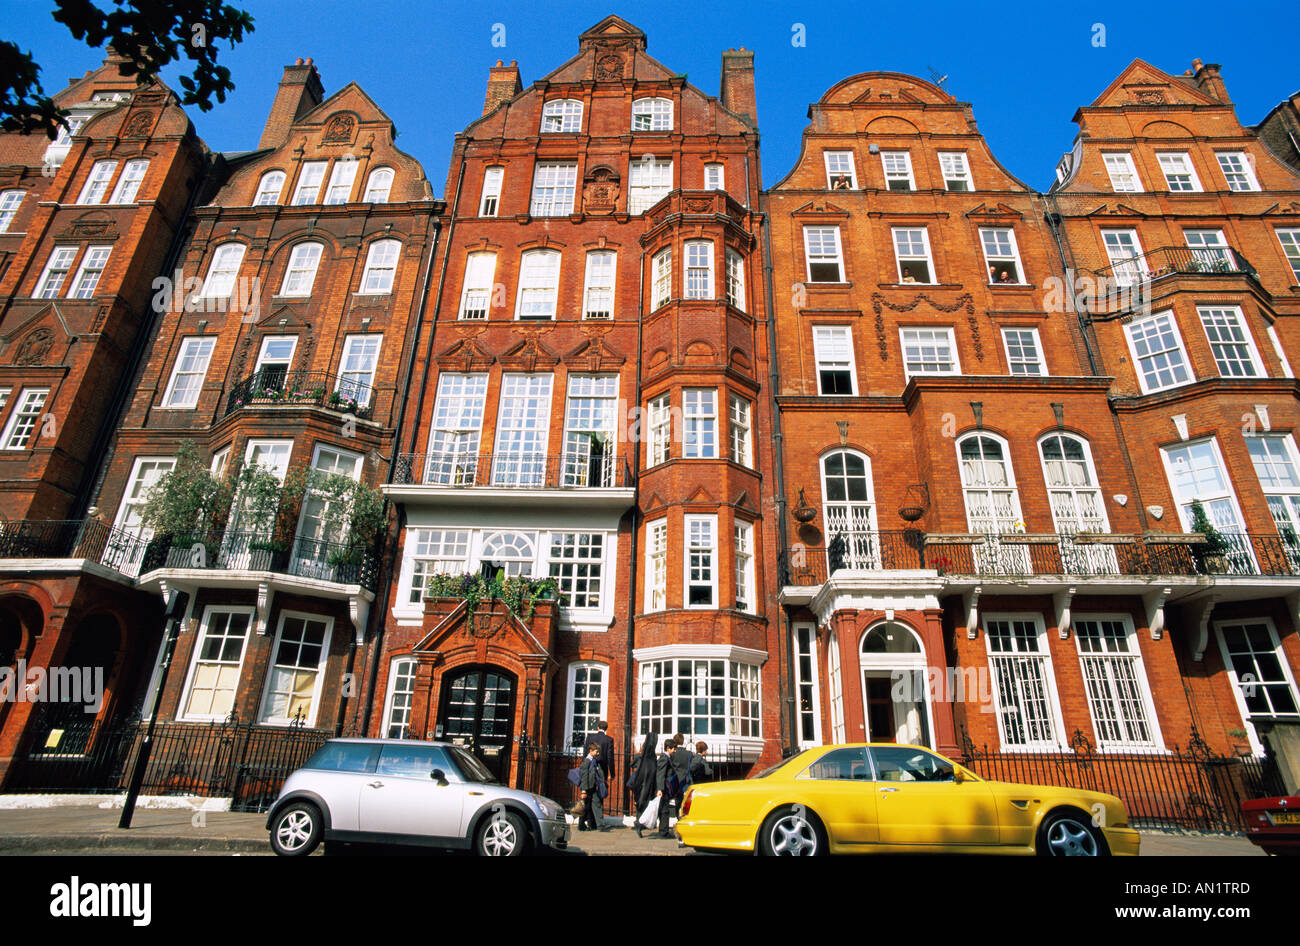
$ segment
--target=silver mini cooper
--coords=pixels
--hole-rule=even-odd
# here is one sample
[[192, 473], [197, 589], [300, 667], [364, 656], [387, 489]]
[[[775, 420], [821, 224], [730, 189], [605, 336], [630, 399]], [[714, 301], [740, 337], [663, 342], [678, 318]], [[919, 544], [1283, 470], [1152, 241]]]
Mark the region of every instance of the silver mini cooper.
[[323, 840], [402, 844], [465, 849], [487, 856], [518, 856], [533, 846], [565, 847], [570, 832], [559, 803], [536, 794], [502, 786], [476, 757], [458, 745], [410, 740], [332, 739], [287, 779], [266, 821], [273, 850], [281, 856], [306, 856]]

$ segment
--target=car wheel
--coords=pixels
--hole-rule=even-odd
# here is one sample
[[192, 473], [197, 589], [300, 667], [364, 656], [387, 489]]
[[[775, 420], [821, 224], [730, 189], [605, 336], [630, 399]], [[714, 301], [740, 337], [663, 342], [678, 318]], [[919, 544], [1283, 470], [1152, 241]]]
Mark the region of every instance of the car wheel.
[[271, 831], [271, 846], [277, 855], [290, 857], [308, 856], [319, 845], [323, 832], [323, 819], [319, 810], [312, 804], [303, 802], [291, 804], [278, 814], [274, 822]]
[[1107, 856], [1109, 851], [1104, 839], [1086, 816], [1075, 812], [1058, 812], [1048, 816], [1041, 825], [1038, 836], [1037, 851], [1041, 856]]
[[514, 813], [508, 812], [498, 817], [494, 816], [484, 819], [476, 831], [475, 852], [484, 856], [518, 856], [524, 853], [528, 845], [527, 830], [522, 818]]
[[824, 832], [818, 820], [801, 805], [780, 807], [765, 820], [760, 832], [760, 852], [766, 856], [819, 856], [827, 853], [827, 844]]

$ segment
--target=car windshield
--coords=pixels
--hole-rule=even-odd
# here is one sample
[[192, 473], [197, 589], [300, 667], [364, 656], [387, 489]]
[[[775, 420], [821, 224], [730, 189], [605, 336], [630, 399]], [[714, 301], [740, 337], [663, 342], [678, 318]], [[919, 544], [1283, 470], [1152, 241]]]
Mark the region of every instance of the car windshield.
[[449, 749], [458, 768], [467, 781], [485, 783], [493, 783], [497, 781], [495, 777], [483, 764], [478, 758], [461, 748], [452, 746]]
[[767, 777], [798, 762], [801, 758], [805, 760], [809, 750], [805, 750], [757, 773], [750, 777], [755, 779]]

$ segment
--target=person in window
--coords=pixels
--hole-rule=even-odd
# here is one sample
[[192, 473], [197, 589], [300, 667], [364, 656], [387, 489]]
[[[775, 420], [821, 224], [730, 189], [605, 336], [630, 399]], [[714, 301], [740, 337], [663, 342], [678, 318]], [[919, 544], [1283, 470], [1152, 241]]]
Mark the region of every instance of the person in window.
[[914, 283], [917, 281], [910, 271], [904, 271], [902, 278], [902, 283]]
[[1013, 282], [1010, 271], [1009, 269], [1003, 268], [997, 273], [997, 282], [1002, 283], [1009, 283]]
[[603, 771], [598, 760], [600, 749], [599, 745], [593, 741], [586, 745], [587, 754], [580, 768], [579, 779], [579, 786], [584, 804], [579, 824], [579, 831], [592, 830], [604, 831], [609, 830], [603, 823], [603, 812], [601, 804], [601, 796], [607, 789]]
[[642, 750], [628, 781], [628, 787], [631, 791], [635, 807], [636, 820], [634, 822], [638, 838], [643, 837], [643, 828], [639, 821], [640, 817], [656, 795], [656, 759], [655, 748], [658, 737], [657, 733], [652, 732], [646, 735]]

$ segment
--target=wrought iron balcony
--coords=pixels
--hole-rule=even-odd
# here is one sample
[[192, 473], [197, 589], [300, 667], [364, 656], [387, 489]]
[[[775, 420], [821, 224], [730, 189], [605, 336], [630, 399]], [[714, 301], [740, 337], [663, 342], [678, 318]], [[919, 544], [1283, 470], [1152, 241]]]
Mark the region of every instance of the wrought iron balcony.
[[368, 419], [373, 409], [374, 391], [370, 385], [326, 372], [314, 371], [285, 371], [282, 366], [267, 366], [233, 385], [227, 400], [226, 416], [241, 408], [277, 406], [317, 406], [351, 414]]
[[359, 586], [373, 592], [377, 589], [379, 566], [379, 551], [377, 547], [299, 538], [291, 540], [256, 531], [228, 531], [157, 536], [148, 542], [139, 571], [144, 574], [160, 568], [225, 570], [266, 572]]
[[1199, 247], [1173, 246], [1148, 250], [1141, 255], [1114, 263], [1095, 271], [1096, 275], [1127, 286], [1144, 279], [1152, 280], [1172, 275], [1223, 275], [1242, 274], [1258, 280], [1257, 270], [1236, 250], [1229, 247]]
[[555, 456], [524, 452], [484, 454], [438, 452], [399, 455], [394, 472], [394, 482], [398, 484], [461, 488], [549, 489], [629, 488], [633, 479], [626, 460], [612, 452], [576, 452]]
[[0, 524], [0, 558], [77, 559], [96, 561], [130, 577], [137, 575], [144, 542], [133, 532], [117, 528], [95, 519], [78, 520], [17, 520]]

